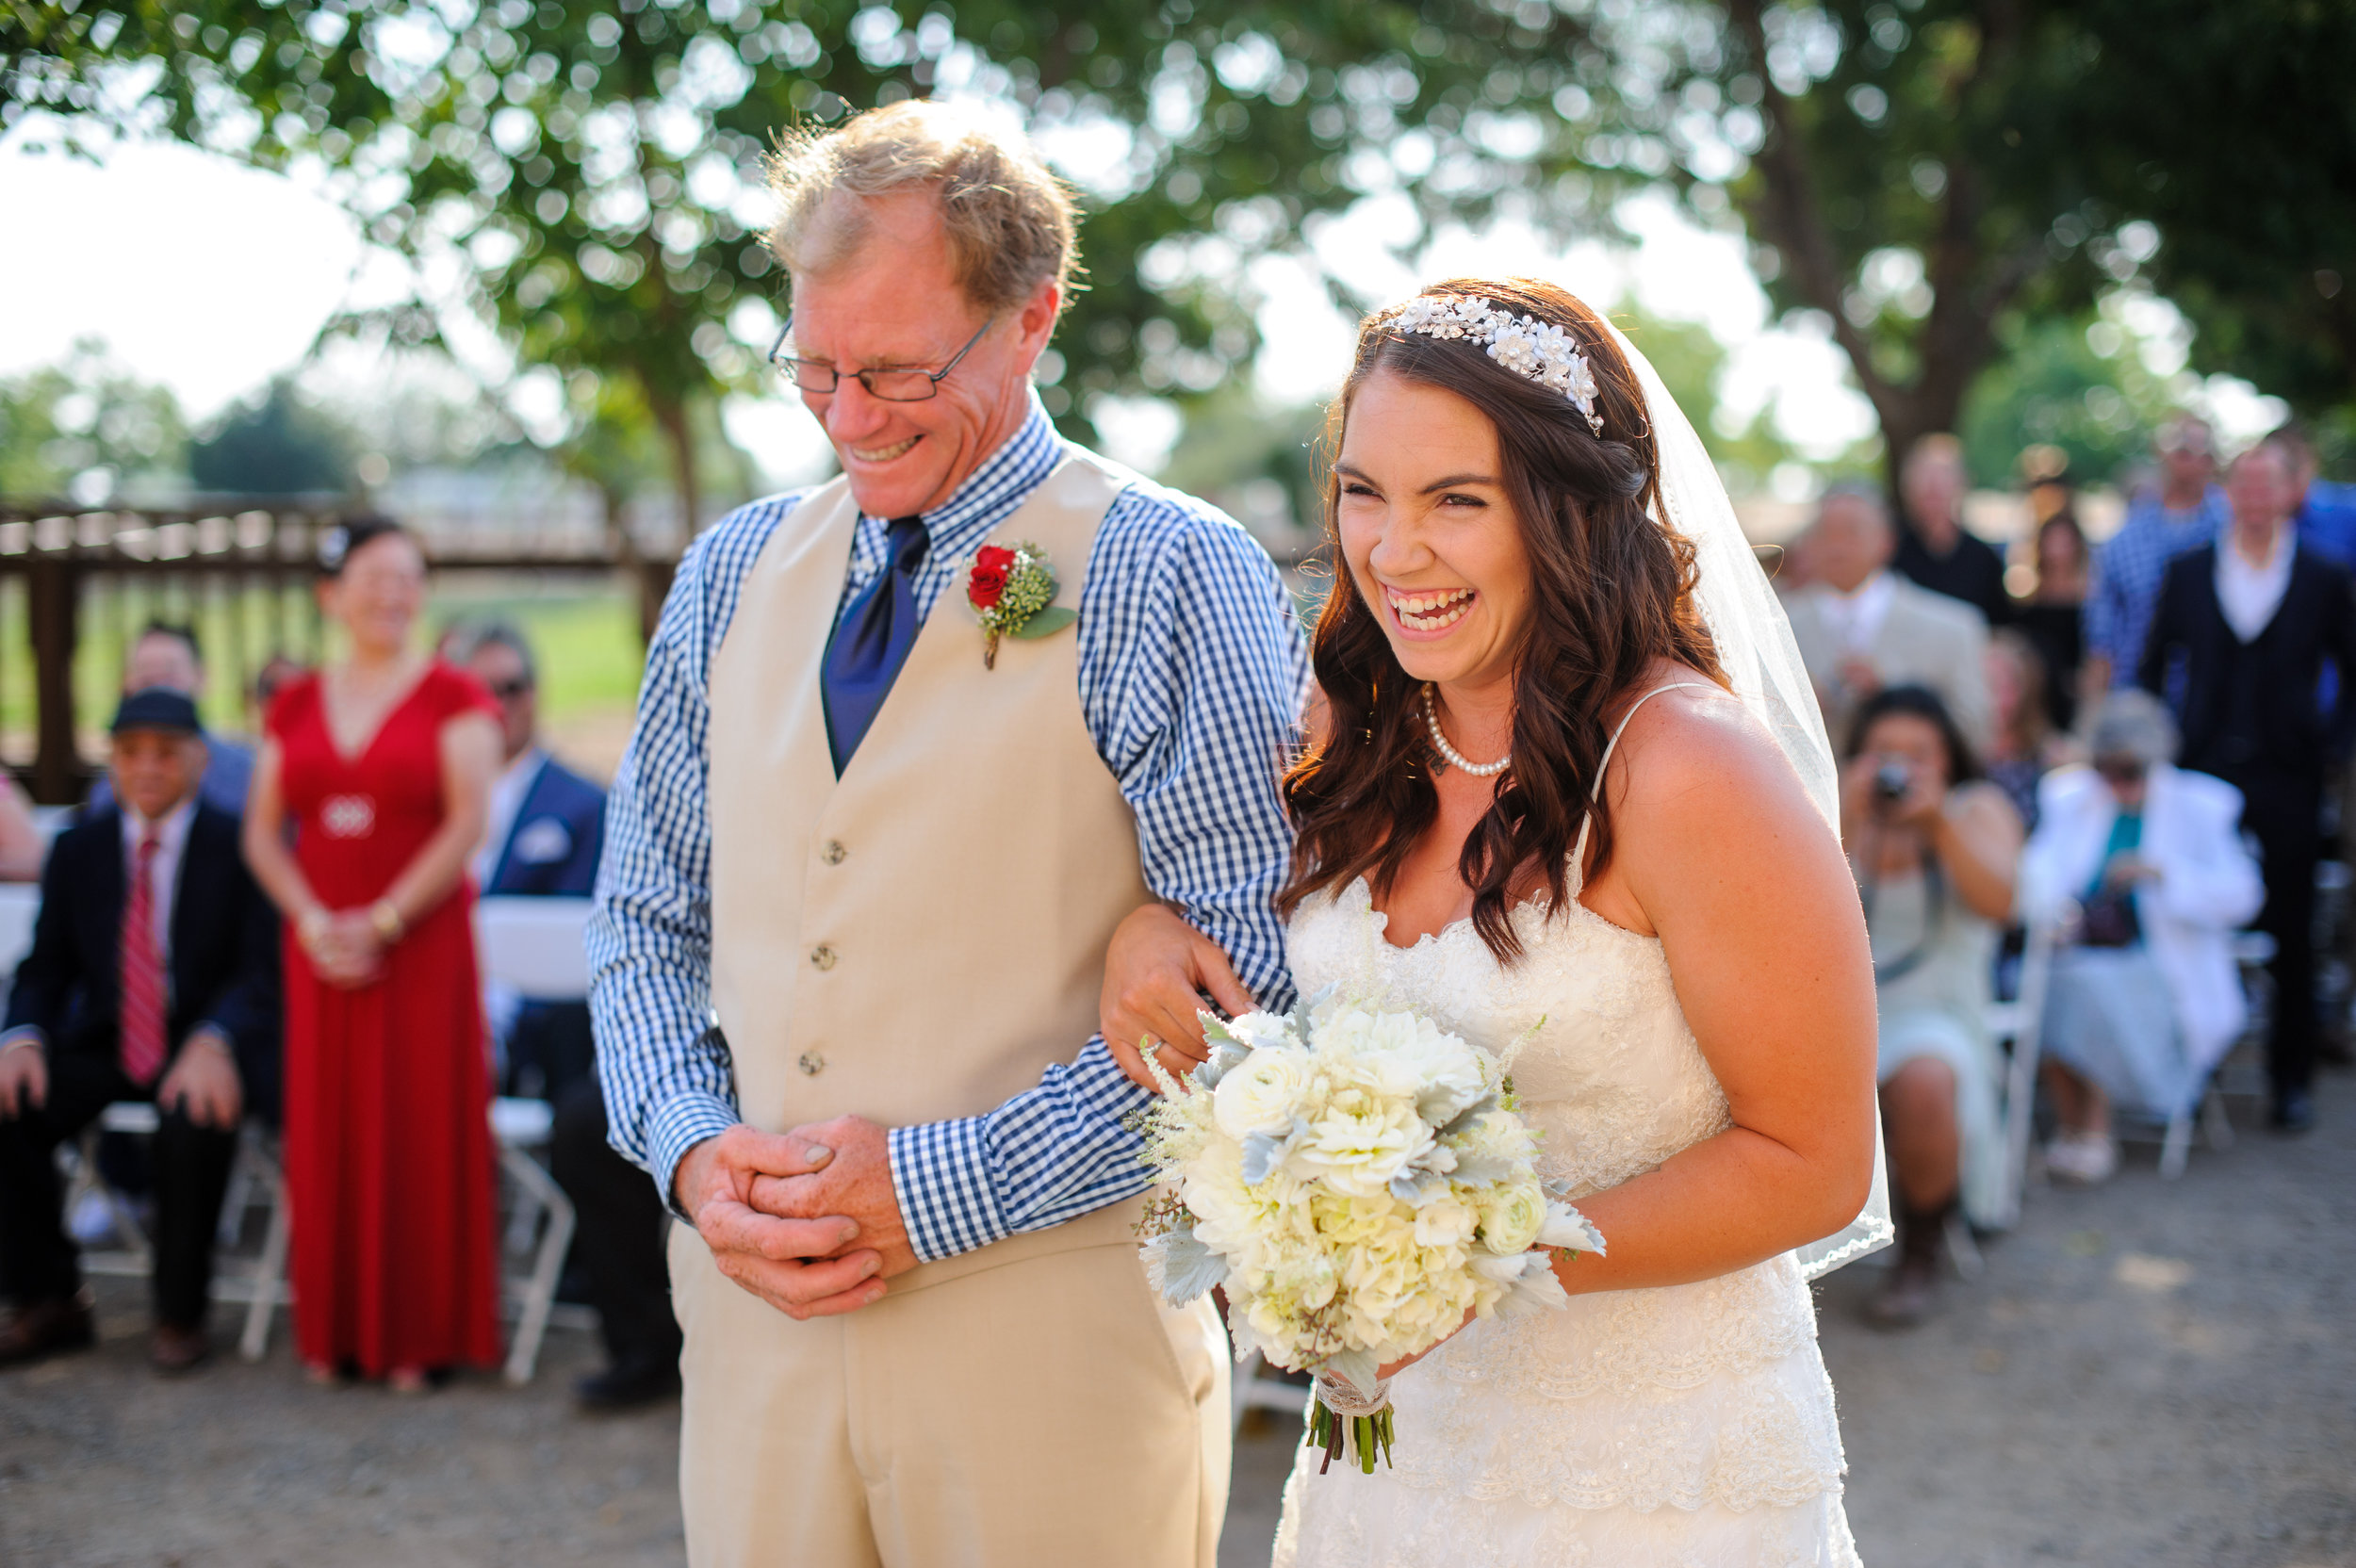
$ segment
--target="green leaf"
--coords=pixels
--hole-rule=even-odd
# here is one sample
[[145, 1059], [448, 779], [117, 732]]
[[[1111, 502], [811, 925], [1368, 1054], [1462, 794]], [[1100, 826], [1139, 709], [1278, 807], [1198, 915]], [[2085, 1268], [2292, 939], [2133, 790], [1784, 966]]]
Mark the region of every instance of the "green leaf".
[[1007, 634], [1019, 640], [1038, 640], [1051, 635], [1076, 622], [1079, 612], [1068, 607], [1051, 606], [1035, 614], [1020, 628]]

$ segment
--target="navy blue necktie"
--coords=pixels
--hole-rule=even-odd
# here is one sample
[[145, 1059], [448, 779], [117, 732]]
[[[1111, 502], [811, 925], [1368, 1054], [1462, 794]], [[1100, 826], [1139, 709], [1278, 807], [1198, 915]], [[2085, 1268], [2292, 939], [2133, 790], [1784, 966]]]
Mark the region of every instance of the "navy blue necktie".
[[919, 516], [893, 518], [889, 525], [886, 568], [853, 601], [829, 640], [822, 670], [822, 694], [832, 758], [839, 777], [871, 726], [909, 653], [922, 621], [915, 600], [914, 580], [928, 547], [929, 537]]

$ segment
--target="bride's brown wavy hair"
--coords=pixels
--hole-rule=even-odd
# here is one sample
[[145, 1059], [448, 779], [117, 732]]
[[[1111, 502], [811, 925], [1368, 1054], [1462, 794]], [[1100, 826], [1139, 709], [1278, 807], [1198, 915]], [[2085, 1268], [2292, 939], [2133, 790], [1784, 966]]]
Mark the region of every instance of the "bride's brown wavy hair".
[[[1657, 660], [1677, 661], [1726, 685], [1714, 645], [1693, 599], [1697, 576], [1693, 545], [1656, 514], [1661, 511], [1658, 450], [1638, 380], [1600, 318], [1566, 291], [1540, 280], [1450, 279], [1424, 290], [1425, 297], [1486, 299], [1493, 306], [1564, 328], [1583, 351], [1596, 380], [1600, 434], [1564, 396], [1501, 368], [1478, 343], [1402, 332], [1381, 315], [1363, 322], [1352, 370], [1330, 411], [1322, 446], [1335, 460], [1353, 400], [1373, 374], [1385, 373], [1453, 393], [1473, 404], [1497, 429], [1505, 494], [1531, 566], [1530, 616], [1515, 674], [1511, 767], [1498, 776], [1495, 802], [1464, 841], [1458, 873], [1474, 892], [1472, 925], [1501, 962], [1514, 961], [1522, 948], [1512, 919], [1515, 888], [1531, 888], [1550, 916], [1569, 896], [1566, 867], [1610, 739], [1607, 723]], [[1286, 773], [1283, 783], [1300, 846], [1279, 906], [1287, 915], [1307, 897], [1366, 874], [1379, 898], [1386, 894], [1413, 845], [1437, 816], [1419, 683], [1407, 677], [1349, 570], [1339, 537], [1340, 481], [1328, 473], [1323, 527], [1336, 579], [1312, 635], [1312, 662], [1330, 712], [1324, 734]], [[1589, 875], [1600, 874], [1612, 854], [1611, 808], [1595, 795]]]

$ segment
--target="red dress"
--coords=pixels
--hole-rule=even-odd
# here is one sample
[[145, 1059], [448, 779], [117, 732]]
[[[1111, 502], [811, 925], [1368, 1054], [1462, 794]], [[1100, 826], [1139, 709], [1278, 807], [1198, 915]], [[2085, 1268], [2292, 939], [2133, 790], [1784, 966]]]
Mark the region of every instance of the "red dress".
[[[375, 982], [350, 991], [320, 982], [290, 929], [285, 948], [285, 1171], [291, 1210], [290, 1277], [298, 1352], [311, 1364], [356, 1364], [369, 1377], [399, 1368], [495, 1364], [499, 1353], [494, 1150], [488, 1126], [489, 1070], [471, 923], [472, 887], [464, 882], [436, 907], [413, 921]], [[470, 676], [437, 661], [392, 710], [357, 758], [345, 758], [333, 742], [317, 677], [290, 684], [273, 703], [269, 728], [281, 746], [281, 794], [296, 831], [296, 857], [314, 893], [333, 910], [371, 906], [441, 825], [444, 810], [439, 739], [445, 722], [472, 710], [498, 711], [487, 691]]]

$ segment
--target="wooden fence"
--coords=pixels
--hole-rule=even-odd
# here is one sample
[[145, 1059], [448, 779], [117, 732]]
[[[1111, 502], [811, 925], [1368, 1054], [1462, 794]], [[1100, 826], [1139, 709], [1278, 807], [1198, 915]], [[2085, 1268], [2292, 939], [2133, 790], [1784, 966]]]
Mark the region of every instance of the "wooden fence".
[[[21, 579], [26, 610], [35, 707], [35, 755], [24, 779], [37, 803], [72, 804], [80, 798], [88, 778], [75, 746], [73, 671], [75, 649], [85, 632], [85, 601], [93, 585], [108, 585], [121, 625], [107, 629], [125, 641], [149, 617], [171, 612], [193, 621], [197, 607], [258, 594], [266, 606], [262, 631], [250, 641], [250, 615], [233, 614], [231, 645], [208, 650], [208, 662], [244, 692], [263, 659], [275, 652], [318, 654], [323, 642], [311, 595], [320, 535], [342, 516], [371, 508], [343, 497], [207, 498], [172, 507], [82, 507], [57, 501], [0, 502], [0, 584]], [[639, 583], [642, 630], [649, 629], [671, 577], [672, 563], [641, 558], [620, 529], [605, 529], [602, 538], [575, 528], [535, 538], [528, 530], [458, 535], [428, 527], [419, 530], [435, 572], [632, 573]]]

